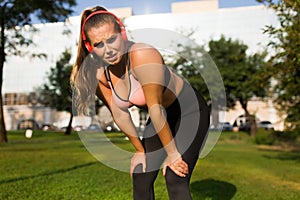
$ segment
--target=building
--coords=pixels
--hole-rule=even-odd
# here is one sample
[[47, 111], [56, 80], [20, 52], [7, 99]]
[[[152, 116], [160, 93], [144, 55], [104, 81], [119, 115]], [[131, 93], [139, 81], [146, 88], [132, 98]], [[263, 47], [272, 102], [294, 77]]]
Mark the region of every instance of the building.
[[[200, 45], [206, 44], [209, 40], [219, 38], [222, 34], [233, 39], [237, 39], [248, 45], [250, 53], [261, 51], [266, 48], [268, 41], [267, 35], [263, 34], [263, 28], [267, 25], [277, 25], [278, 23], [275, 13], [263, 6], [255, 6], [231, 8], [219, 8], [218, 4], [218, 0], [202, 0], [204, 1], [176, 2], [171, 5], [172, 9], [171, 13], [152, 14], [142, 15], [134, 15], [130, 7], [109, 10], [124, 20], [129, 37], [135, 40], [151, 43], [152, 41], [147, 41], [147, 36], [158, 39], [154, 42], [162, 44], [166, 41], [164, 35], [159, 35], [167, 32], [175, 35], [184, 32], [188, 32], [194, 29], [193, 39]], [[37, 104], [35, 105], [24, 100], [28, 96], [43, 83], [47, 72], [53, 66], [65, 48], [71, 48], [73, 56], [73, 63], [76, 53], [76, 46], [80, 29], [80, 16], [76, 17], [70, 17], [67, 23], [40, 24], [36, 25], [40, 31], [33, 36], [33, 41], [38, 45], [30, 47], [32, 52], [47, 52], [47, 59], [36, 60], [30, 60], [29, 58], [9, 57], [4, 68], [4, 80], [3, 85], [5, 120], [8, 129], [15, 129], [21, 120], [34, 118], [41, 124], [55, 123], [60, 127], [66, 126], [67, 113], [59, 113], [49, 108], [45, 108], [41, 105]], [[249, 105], [249, 109], [251, 113], [257, 113], [259, 120], [268, 120], [275, 124], [275, 128], [282, 130], [284, 118], [277, 113], [270, 101], [265, 102], [254, 100]], [[237, 104], [237, 108], [226, 113], [222, 112], [220, 121], [227, 121], [233, 123], [243, 112]], [[67, 27], [72, 33], [68, 35], [61, 34]], [[22, 75], [16, 78], [16, 73], [22, 66]], [[162, 50], [173, 51], [170, 46], [164, 46]], [[134, 35], [140, 31], [144, 34], [140, 38]], [[138, 127], [140, 123], [137, 116], [135, 123]]]

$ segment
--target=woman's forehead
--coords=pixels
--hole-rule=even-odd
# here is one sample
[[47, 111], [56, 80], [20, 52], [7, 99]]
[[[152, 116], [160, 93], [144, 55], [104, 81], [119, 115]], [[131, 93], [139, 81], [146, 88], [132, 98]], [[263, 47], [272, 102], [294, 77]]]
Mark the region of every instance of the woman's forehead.
[[97, 42], [105, 40], [109, 38], [113, 35], [116, 34], [116, 31], [114, 27], [114, 24], [110, 23], [103, 23], [96, 26], [92, 27], [88, 30], [87, 34], [90, 40], [93, 41], [97, 40]]

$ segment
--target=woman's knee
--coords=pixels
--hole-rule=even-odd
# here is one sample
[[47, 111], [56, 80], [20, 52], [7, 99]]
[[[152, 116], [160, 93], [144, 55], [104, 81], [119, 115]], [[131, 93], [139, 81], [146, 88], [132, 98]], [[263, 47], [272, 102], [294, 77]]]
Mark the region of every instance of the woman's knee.
[[147, 172], [145, 173], [139, 172], [137, 173], [133, 173], [133, 176], [132, 176], [134, 188], [138, 189], [139, 190], [149, 190], [149, 188], [152, 188], [155, 180], [157, 176], [157, 172]]
[[154, 198], [154, 182], [157, 175], [156, 176], [155, 172], [148, 172], [144, 173], [134, 173], [132, 179], [133, 177], [133, 192], [134, 200], [153, 200]]
[[169, 199], [176, 200], [190, 200], [191, 198], [190, 190], [189, 185], [189, 176], [185, 177], [180, 177], [173, 172], [169, 169], [166, 174], [165, 178], [168, 192], [169, 196]]
[[188, 189], [189, 189], [189, 175], [188, 175], [185, 177], [181, 177], [177, 175], [171, 170], [168, 167], [165, 177], [165, 179], [167, 187], [171, 188], [172, 190], [176, 190], [180, 188], [184, 187]]

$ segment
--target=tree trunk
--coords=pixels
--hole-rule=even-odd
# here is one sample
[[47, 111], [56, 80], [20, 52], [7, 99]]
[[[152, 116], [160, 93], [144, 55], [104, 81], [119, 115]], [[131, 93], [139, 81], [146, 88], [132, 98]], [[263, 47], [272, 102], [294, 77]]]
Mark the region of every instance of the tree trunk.
[[3, 105], [2, 92], [3, 74], [3, 69], [5, 57], [4, 55], [3, 48], [1, 47], [0, 64], [0, 143], [5, 143], [9, 140], [7, 140], [7, 134], [4, 119]]
[[72, 132], [72, 127], [73, 115], [74, 114], [70, 113], [70, 118], [68, 126], [66, 130], [65, 135], [70, 135]]
[[252, 137], [256, 136], [257, 132], [257, 128], [255, 116], [253, 115], [249, 115], [250, 127], [250, 134]]
[[6, 129], [4, 120], [3, 107], [2, 94], [1, 89], [2, 91], [2, 85], [1, 83], [0, 94], [0, 143], [6, 143], [8, 142]]
[[[0, 56], [0, 143], [5, 143], [9, 140], [7, 140], [7, 134], [4, 119], [3, 105], [2, 94], [3, 75], [3, 70], [5, 59], [5, 33], [4, 18], [5, 17], [1, 16], [1, 37]], [[4, 11], [5, 7], [5, 5], [3, 8]]]
[[250, 136], [254, 137], [256, 135], [257, 131], [257, 127], [256, 123], [255, 116], [250, 114], [247, 108], [247, 103], [249, 102], [245, 101], [247, 102], [240, 101], [241, 104], [243, 109], [244, 109], [245, 113], [246, 121], [247, 123], [247, 119], [249, 121], [250, 129]]
[[248, 110], [246, 108], [245, 113], [246, 113], [245, 115], [247, 120], [249, 120], [250, 128], [250, 136], [254, 137], [256, 135], [257, 131], [257, 127], [256, 123], [255, 116], [250, 114]]

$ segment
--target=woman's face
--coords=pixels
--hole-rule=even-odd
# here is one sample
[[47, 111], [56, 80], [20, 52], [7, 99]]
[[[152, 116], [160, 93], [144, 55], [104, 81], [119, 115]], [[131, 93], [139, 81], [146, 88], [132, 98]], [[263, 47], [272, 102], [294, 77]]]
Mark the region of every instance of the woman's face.
[[87, 33], [88, 38], [90, 39], [91, 45], [93, 48], [94, 52], [106, 62], [111, 65], [114, 65], [120, 62], [123, 55], [125, 51], [125, 43], [122, 38], [121, 34], [116, 31], [113, 23], [105, 23], [96, 27], [92, 27]]

